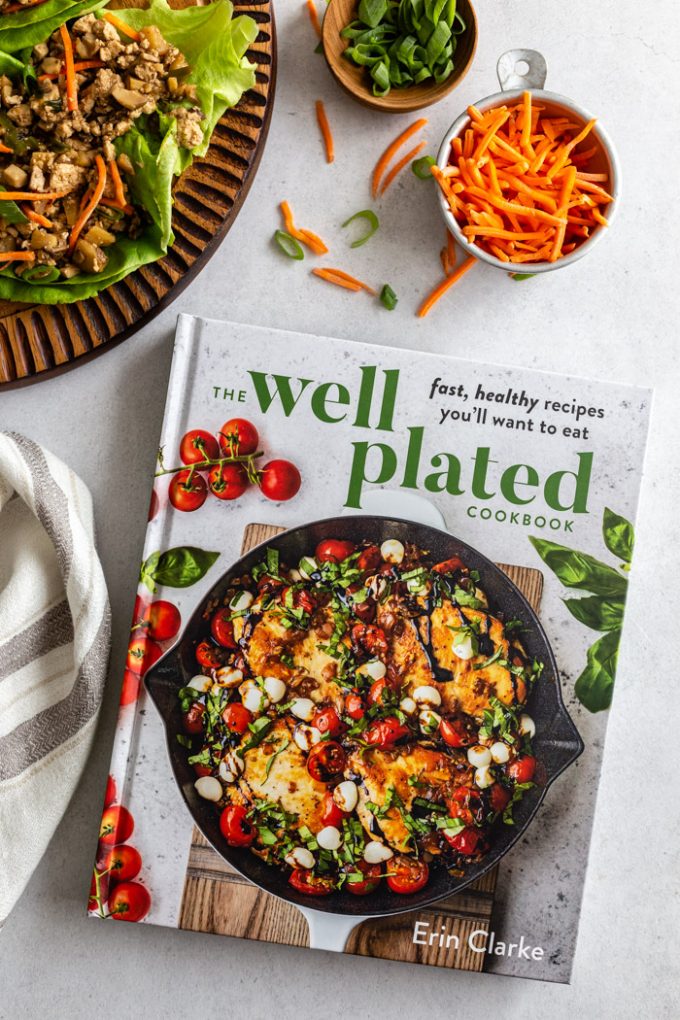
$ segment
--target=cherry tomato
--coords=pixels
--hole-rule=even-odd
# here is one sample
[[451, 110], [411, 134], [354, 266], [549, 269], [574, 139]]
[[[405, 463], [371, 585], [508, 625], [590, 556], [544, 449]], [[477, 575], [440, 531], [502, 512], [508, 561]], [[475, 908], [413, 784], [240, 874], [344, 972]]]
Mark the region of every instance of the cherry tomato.
[[363, 649], [370, 655], [385, 656], [388, 651], [387, 639], [384, 630], [380, 627], [370, 624], [359, 623], [354, 625], [351, 630], [351, 638], [353, 643]]
[[[292, 592], [292, 604], [294, 608], [301, 608], [306, 613], [311, 614], [315, 607], [314, 599], [310, 592], [303, 589], [298, 589]], [[288, 594], [291, 590], [290, 586], [286, 586], [281, 593], [281, 600], [284, 605], [289, 605], [290, 597]]]
[[228, 728], [239, 734], [244, 734], [253, 720], [252, 713], [240, 702], [231, 702], [224, 710], [222, 714], [222, 718]]
[[363, 592], [363, 597], [359, 602], [351, 601], [351, 609], [355, 617], [363, 623], [369, 624], [374, 620], [376, 612], [376, 601], [371, 597], [366, 597], [366, 590], [363, 584], [358, 583], [349, 586], [347, 589], [347, 596], [353, 596], [358, 592]]
[[241, 805], [230, 804], [221, 812], [219, 823], [221, 831], [228, 844], [234, 847], [245, 847], [251, 845], [256, 835], [255, 829], [248, 819], [246, 808]]
[[377, 569], [382, 559], [380, 549], [377, 545], [371, 545], [362, 551], [357, 560], [357, 567], [361, 572], [373, 571]]
[[348, 541], [333, 539], [326, 539], [318, 544], [315, 551], [315, 556], [318, 562], [326, 562], [339, 563], [351, 555], [355, 550], [354, 544]]
[[311, 871], [307, 869], [294, 869], [289, 878], [289, 884], [297, 891], [303, 894], [313, 896], [324, 896], [334, 892], [334, 884], [332, 879], [316, 875]]
[[162, 656], [163, 652], [159, 645], [145, 637], [136, 637], [129, 643], [126, 663], [127, 669], [141, 676]]
[[383, 700], [383, 693], [386, 688], [390, 689], [389, 683], [386, 677], [380, 679], [373, 682], [369, 690], [367, 698], [369, 705], [374, 705], [381, 704]]
[[148, 890], [138, 882], [122, 882], [116, 885], [108, 900], [108, 904], [110, 915], [114, 920], [130, 921], [134, 922], [139, 921], [145, 917], [151, 907], [151, 900]]
[[170, 502], [175, 509], [184, 512], [194, 511], [202, 506], [207, 497], [208, 491], [205, 479], [198, 472], [194, 472], [190, 482], [191, 471], [188, 469], [177, 472], [170, 482], [168, 493]]
[[104, 800], [104, 808], [108, 807], [115, 802], [117, 793], [116, 781], [112, 775], [108, 775]]
[[249, 481], [247, 473], [241, 464], [228, 463], [214, 466], [209, 473], [209, 487], [212, 494], [219, 499], [228, 501], [240, 498], [248, 487]]
[[390, 749], [402, 738], [409, 735], [410, 732], [408, 727], [399, 723], [398, 718], [391, 716], [374, 723], [366, 730], [365, 737], [367, 743], [377, 746], [384, 750]]
[[343, 888], [348, 892], [357, 896], [361, 896], [369, 894], [375, 891], [379, 884], [382, 873], [380, 864], [370, 864], [362, 860], [354, 864], [346, 866], [344, 870], [353, 876], [358, 870], [366, 877], [362, 880], [358, 880], [350, 878], [345, 882]]
[[171, 602], [164, 600], [155, 600], [148, 608], [146, 616], [148, 623], [148, 636], [157, 641], [169, 640], [175, 637], [179, 631], [181, 624], [181, 616], [177, 607]]
[[518, 783], [523, 783], [531, 781], [534, 775], [536, 764], [536, 759], [532, 756], [526, 755], [518, 758], [507, 766], [506, 771], [509, 777]]
[[150, 603], [141, 595], [137, 595], [135, 599], [131, 629], [133, 631], [142, 628], [146, 629], [148, 625], [148, 616], [150, 607]]
[[418, 892], [427, 884], [429, 876], [429, 869], [426, 862], [399, 855], [390, 860], [387, 881], [389, 887], [393, 892], [401, 894], [412, 894]]
[[203, 765], [199, 763], [195, 763], [193, 766], [195, 774], [199, 777], [203, 777], [212, 775], [212, 770], [209, 766]]
[[432, 569], [435, 572], [442, 574], [451, 574], [457, 571], [466, 571], [467, 567], [459, 557], [453, 557], [435, 565]]
[[466, 856], [470, 856], [475, 853], [480, 839], [480, 833], [478, 829], [467, 827], [454, 835], [449, 834], [446, 828], [442, 830], [444, 837], [451, 847], [458, 852]]
[[475, 819], [481, 815], [483, 809], [481, 798], [479, 791], [467, 786], [459, 786], [451, 795], [447, 800], [447, 805], [451, 818], [459, 818], [466, 825], [472, 825]]
[[196, 649], [196, 659], [201, 666], [207, 669], [216, 669], [220, 667], [222, 663], [217, 649], [209, 642], [205, 640], [199, 643]]
[[327, 707], [318, 710], [313, 714], [312, 725], [322, 734], [328, 734], [332, 737], [337, 737], [342, 732], [344, 728], [340, 718], [334, 707]]
[[207, 459], [214, 460], [219, 456], [219, 447], [217, 439], [210, 433], [204, 430], [197, 429], [187, 432], [183, 437], [180, 444], [180, 458], [184, 464], [193, 464]]
[[319, 782], [329, 782], [337, 776], [344, 770], [346, 763], [346, 754], [341, 745], [334, 741], [324, 741], [314, 745], [310, 751], [307, 760], [307, 769], [312, 778]]
[[203, 718], [205, 711], [205, 706], [196, 700], [183, 716], [183, 728], [186, 733], [193, 735], [200, 734], [203, 730]]
[[109, 846], [126, 842], [132, 834], [134, 827], [134, 821], [130, 812], [121, 805], [110, 805], [103, 813], [101, 821], [99, 836], [100, 841]]
[[230, 649], [236, 649], [237, 643], [234, 634], [234, 630], [233, 623], [230, 618], [231, 614], [231, 610], [227, 607], [222, 607], [216, 611], [211, 620], [211, 633], [215, 641], [223, 647]]
[[365, 709], [363, 700], [360, 694], [356, 692], [351, 692], [345, 696], [344, 712], [353, 720], [359, 720], [365, 715]]
[[140, 676], [136, 673], [130, 670], [125, 670], [121, 690], [120, 701], [120, 705], [123, 706], [130, 704], [136, 701], [138, 697], [141, 685]]
[[439, 729], [441, 737], [448, 746], [455, 748], [468, 746], [472, 742], [462, 721], [458, 719], [442, 719]]
[[301, 487], [301, 475], [296, 466], [287, 460], [279, 459], [271, 461], [263, 467], [261, 474], [259, 485], [264, 496], [274, 501], [285, 501], [294, 497]]
[[325, 796], [322, 820], [324, 826], [334, 826], [340, 829], [342, 825], [342, 821], [346, 817], [344, 813], [335, 802], [331, 791], [328, 791]]
[[491, 807], [494, 812], [499, 813], [505, 809], [510, 801], [511, 797], [510, 792], [501, 784], [497, 782], [492, 785], [489, 791], [489, 798]]
[[156, 516], [159, 510], [160, 506], [160, 502], [157, 494], [155, 490], [156, 489], [152, 489], [148, 513], [148, 521], [153, 520]]
[[115, 845], [104, 858], [102, 869], [109, 871], [111, 880], [120, 881], [126, 881], [134, 878], [138, 875], [142, 865], [142, 859], [138, 850], [127, 844]]
[[222, 427], [219, 433], [219, 444], [224, 456], [247, 456], [256, 452], [259, 441], [259, 435], [254, 425], [246, 419], [234, 418], [226, 422]]

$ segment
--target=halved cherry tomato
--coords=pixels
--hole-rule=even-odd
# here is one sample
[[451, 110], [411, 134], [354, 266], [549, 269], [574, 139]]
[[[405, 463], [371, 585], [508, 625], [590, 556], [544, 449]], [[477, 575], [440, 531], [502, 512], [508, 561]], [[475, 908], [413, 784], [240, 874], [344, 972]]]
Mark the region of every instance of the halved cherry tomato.
[[203, 668], [210, 669], [218, 669], [222, 664], [220, 656], [216, 648], [206, 640], [200, 642], [196, 649], [196, 658], [198, 662]]
[[[303, 589], [292, 590], [292, 604], [294, 608], [300, 608], [306, 613], [310, 614], [314, 611], [315, 605], [314, 599], [310, 592]], [[281, 600], [284, 605], [288, 605], [290, 601], [291, 586], [287, 586], [281, 593]]]
[[410, 731], [408, 727], [399, 723], [396, 717], [390, 716], [374, 723], [366, 730], [365, 737], [367, 743], [374, 745], [384, 750], [390, 749], [402, 738], [409, 735]]
[[100, 826], [99, 838], [102, 843], [111, 846], [120, 843], [125, 843], [134, 830], [134, 821], [130, 812], [123, 805], [110, 805], [103, 813]]
[[292, 872], [289, 878], [289, 884], [297, 891], [303, 894], [313, 896], [323, 896], [328, 895], [333, 892], [334, 888], [333, 880], [329, 878], [315, 875], [313, 872], [307, 869], [299, 869], [295, 868]]
[[199, 763], [195, 763], [193, 766], [195, 774], [199, 777], [203, 777], [212, 775], [212, 771], [211, 767]]
[[517, 759], [508, 765], [506, 769], [507, 775], [517, 783], [524, 783], [532, 780], [535, 772], [536, 762], [535, 757], [527, 755], [517, 758]]
[[194, 735], [200, 734], [203, 730], [203, 718], [205, 711], [205, 705], [197, 701], [195, 701], [183, 716], [183, 728], [185, 732]]
[[233, 649], [237, 647], [237, 643], [234, 634], [233, 622], [231, 620], [231, 610], [227, 607], [222, 607], [216, 611], [211, 620], [211, 633], [214, 639], [223, 647]]
[[109, 871], [110, 879], [117, 881], [125, 881], [135, 878], [141, 869], [142, 859], [138, 850], [129, 844], [121, 844], [113, 847], [106, 855], [101, 869]]
[[447, 806], [451, 817], [460, 819], [467, 825], [472, 825], [474, 820], [481, 815], [483, 808], [480, 792], [468, 786], [458, 786], [447, 800]]
[[346, 817], [344, 813], [335, 802], [331, 790], [325, 794], [322, 821], [324, 826], [334, 826], [341, 829], [343, 819]]
[[179, 451], [182, 462], [186, 464], [193, 464], [207, 459], [214, 460], [219, 456], [219, 446], [216, 438], [210, 433], [201, 429], [196, 429], [188, 432], [182, 438]]
[[366, 877], [362, 880], [348, 878], [344, 884], [343, 888], [352, 895], [361, 896], [371, 893], [378, 887], [382, 874], [382, 870], [380, 864], [370, 864], [362, 860], [354, 864], [346, 866], [344, 870], [352, 875], [359, 871]]
[[310, 751], [307, 760], [307, 769], [312, 778], [319, 782], [330, 782], [344, 770], [346, 763], [346, 754], [341, 745], [334, 741], [324, 741], [314, 745]]
[[491, 807], [494, 812], [499, 813], [503, 811], [507, 806], [511, 798], [511, 793], [501, 783], [497, 782], [491, 786], [489, 793], [489, 798]]
[[377, 626], [370, 624], [358, 623], [353, 626], [351, 630], [351, 639], [354, 644], [364, 649], [368, 654], [377, 656], [386, 655], [388, 650], [387, 638], [383, 629]]
[[365, 709], [362, 697], [358, 692], [351, 692], [345, 696], [344, 711], [352, 720], [359, 720], [365, 715]]
[[368, 692], [367, 699], [369, 705], [381, 704], [383, 700], [383, 693], [386, 688], [390, 689], [390, 685], [386, 677], [380, 679], [373, 682]]
[[429, 868], [425, 861], [398, 855], [390, 860], [387, 878], [388, 887], [395, 893], [408, 895], [418, 892], [427, 884], [429, 876]]
[[150, 895], [147, 889], [137, 882], [122, 882], [116, 885], [108, 900], [109, 914], [112, 919], [136, 922], [144, 918], [150, 909], [151, 901]]
[[350, 585], [347, 589], [347, 596], [353, 596], [358, 592], [362, 592], [363, 596], [360, 601], [356, 601], [352, 598], [350, 604], [352, 612], [357, 619], [364, 623], [370, 623], [374, 620], [376, 612], [376, 601], [371, 597], [365, 597], [366, 591], [365, 586], [360, 583]]
[[336, 539], [326, 539], [318, 544], [315, 551], [315, 557], [318, 562], [326, 562], [339, 563], [351, 555], [355, 550], [354, 544], [350, 542]]
[[247, 473], [241, 464], [237, 463], [218, 464], [211, 468], [209, 474], [209, 485], [210, 491], [217, 499], [228, 501], [240, 498], [248, 487], [249, 481]]
[[312, 724], [320, 733], [324, 734], [328, 733], [331, 737], [337, 737], [344, 729], [342, 722], [335, 708], [329, 707], [319, 709], [315, 712], [312, 720]]
[[120, 705], [123, 706], [130, 704], [136, 701], [139, 694], [141, 681], [138, 674], [130, 670], [125, 670], [121, 690], [120, 701]]
[[234, 418], [226, 422], [222, 427], [219, 433], [219, 445], [225, 456], [247, 456], [256, 452], [259, 441], [259, 436], [256, 428], [250, 421], [240, 418]]
[[439, 731], [442, 738], [447, 745], [454, 748], [469, 746], [473, 741], [470, 737], [463, 722], [459, 719], [442, 719], [440, 724]]
[[173, 476], [169, 486], [168, 493], [169, 500], [173, 507], [183, 512], [192, 512], [201, 507], [207, 498], [208, 490], [206, 482], [202, 475], [196, 471], [192, 472], [190, 468], [178, 472]]
[[116, 801], [117, 791], [116, 782], [113, 776], [109, 774], [107, 781], [104, 800], [104, 808], [108, 807]]
[[248, 819], [246, 808], [241, 805], [234, 805], [230, 804], [221, 812], [219, 823], [221, 832], [229, 845], [235, 847], [243, 847], [251, 845], [256, 835], [256, 830]]
[[144, 636], [133, 638], [128, 647], [126, 663], [128, 669], [137, 674], [142, 675], [162, 656], [163, 652], [159, 645]]
[[480, 839], [480, 831], [471, 827], [467, 827], [454, 835], [450, 835], [445, 828], [442, 832], [446, 840], [453, 849], [466, 856], [470, 856], [475, 853]]
[[179, 631], [181, 624], [181, 616], [177, 607], [168, 600], [156, 600], [146, 609], [147, 632], [149, 637], [157, 641], [169, 640], [175, 637]]
[[435, 572], [442, 574], [450, 574], [459, 571], [466, 571], [467, 567], [459, 557], [453, 557], [435, 565], [432, 569]]
[[381, 558], [380, 548], [376, 545], [370, 545], [361, 552], [357, 560], [357, 567], [360, 571], [364, 572], [376, 570], [380, 564], [382, 557]]
[[229, 729], [239, 734], [245, 733], [253, 719], [252, 713], [240, 702], [233, 702], [226, 706], [222, 714], [222, 718]]

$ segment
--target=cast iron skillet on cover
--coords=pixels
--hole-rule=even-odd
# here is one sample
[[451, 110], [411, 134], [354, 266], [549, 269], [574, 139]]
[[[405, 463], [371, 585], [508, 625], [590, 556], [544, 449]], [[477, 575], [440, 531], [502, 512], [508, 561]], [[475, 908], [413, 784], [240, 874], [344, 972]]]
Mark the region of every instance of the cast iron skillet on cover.
[[[524, 834], [552, 782], [581, 755], [584, 745], [563, 703], [555, 657], [535, 612], [513, 582], [490, 560], [452, 535], [423, 524], [365, 515], [327, 519], [293, 528], [250, 550], [224, 574], [196, 608], [179, 642], [148, 671], [144, 682], [164, 722], [173, 774], [195, 823], [217, 852], [236, 870], [260, 888], [300, 907], [313, 928], [310, 913], [322, 921], [321, 913], [331, 915], [323, 926], [337, 922], [345, 934], [364, 918], [416, 910], [458, 892], [490, 870]], [[537, 766], [534, 786], [514, 808], [515, 825], [495, 828], [492, 848], [482, 861], [467, 867], [462, 877], [451, 876], [445, 868], [432, 868], [427, 886], [416, 894], [404, 896], [391, 892], [384, 882], [374, 894], [359, 898], [342, 891], [326, 897], [310, 898], [291, 888], [284, 873], [260, 860], [249, 850], [229, 847], [221, 833], [214, 805], [200, 798], [194, 789], [195, 771], [186, 761], [187, 751], [175, 738], [183, 730], [177, 691], [196, 674], [195, 647], [206, 631], [202, 615], [209, 600], [222, 600], [233, 579], [249, 572], [261, 558], [267, 545], [277, 548], [283, 562], [296, 565], [302, 556], [311, 554], [322, 539], [329, 537], [380, 544], [389, 537], [413, 543], [428, 553], [434, 563], [456, 556], [480, 573], [481, 585], [492, 608], [507, 619], [520, 618], [526, 627], [521, 638], [529, 656], [545, 663], [543, 674], [529, 695], [528, 709], [537, 726], [533, 743]], [[321, 940], [326, 948], [343, 948], [328, 945], [328, 939]]]

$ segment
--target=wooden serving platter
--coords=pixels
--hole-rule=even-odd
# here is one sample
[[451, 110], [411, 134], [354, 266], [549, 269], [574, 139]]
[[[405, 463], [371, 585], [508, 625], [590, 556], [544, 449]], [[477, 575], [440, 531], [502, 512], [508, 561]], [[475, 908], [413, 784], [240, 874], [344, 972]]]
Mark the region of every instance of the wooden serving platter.
[[[353, 930], [344, 952], [360, 955], [474, 971], [483, 971], [486, 954], [472, 951], [466, 946], [469, 935], [475, 930], [491, 931], [498, 865], [465, 890], [430, 907], [394, 916], [367, 920]], [[192, 834], [178, 927], [183, 929], [300, 946], [309, 945], [307, 923], [296, 907], [260, 889], [239, 874], [218, 855], [195, 826]], [[497, 564], [517, 586], [535, 611], [539, 610], [543, 587], [543, 575], [536, 569]], [[413, 941], [415, 919], [429, 924], [428, 931], [440, 932], [444, 927], [446, 934], [459, 938], [459, 951], [451, 952], [438, 946], [417, 945]], [[276, 535], [285, 529], [267, 525], [253, 524], [245, 528], [241, 554]]]
[[142, 268], [89, 300], [61, 305], [37, 305], [0, 301], [0, 387], [16, 386], [57, 373], [128, 338], [176, 298], [213, 255], [235, 219], [252, 182], [262, 154], [272, 112], [276, 72], [276, 51], [273, 0], [233, 0], [236, 14], [249, 14], [259, 25], [259, 34], [246, 56], [257, 65], [255, 87], [244, 94], [238, 105], [225, 113], [217, 125], [205, 157], [196, 161], [175, 183], [173, 225], [176, 240], [164, 258]]

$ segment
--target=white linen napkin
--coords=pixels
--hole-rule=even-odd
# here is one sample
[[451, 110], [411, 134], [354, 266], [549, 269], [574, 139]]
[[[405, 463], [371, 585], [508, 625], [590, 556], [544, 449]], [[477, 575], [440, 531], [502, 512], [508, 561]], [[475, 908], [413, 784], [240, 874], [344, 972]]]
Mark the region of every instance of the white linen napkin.
[[89, 754], [105, 680], [110, 646], [110, 612], [103, 572], [95, 550], [92, 503], [87, 487], [64, 463], [23, 435], [0, 432], [0, 927], [19, 897], [44, 852], [70, 800]]

